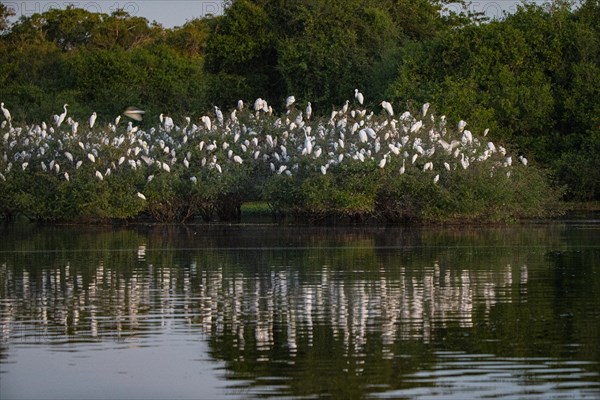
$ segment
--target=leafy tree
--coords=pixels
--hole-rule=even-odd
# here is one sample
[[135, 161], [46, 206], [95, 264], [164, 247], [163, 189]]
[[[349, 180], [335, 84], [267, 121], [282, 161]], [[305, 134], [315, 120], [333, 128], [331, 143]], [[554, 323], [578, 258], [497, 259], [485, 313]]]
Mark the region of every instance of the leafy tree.
[[10, 17], [15, 15], [14, 10], [13, 10], [9, 8], [4, 4], [0, 4], [0, 32], [2, 32], [6, 30], [10, 25], [9, 21], [8, 20]]

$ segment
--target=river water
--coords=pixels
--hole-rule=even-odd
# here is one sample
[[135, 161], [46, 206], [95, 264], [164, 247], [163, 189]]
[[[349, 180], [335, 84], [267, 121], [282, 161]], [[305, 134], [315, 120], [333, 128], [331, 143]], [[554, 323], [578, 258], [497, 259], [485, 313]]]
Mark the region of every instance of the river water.
[[514, 399], [600, 399], [600, 219], [521, 224], [507, 227], [341, 227], [319, 228], [260, 225], [137, 226], [125, 228], [20, 226], [0, 229], [0, 399], [148, 399], [347, 398], [454, 399], [489, 398]]

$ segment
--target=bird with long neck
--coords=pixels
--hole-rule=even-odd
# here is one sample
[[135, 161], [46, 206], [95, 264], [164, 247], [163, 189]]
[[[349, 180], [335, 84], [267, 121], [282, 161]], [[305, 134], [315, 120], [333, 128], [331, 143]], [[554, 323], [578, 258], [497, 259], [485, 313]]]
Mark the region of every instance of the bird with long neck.
[[0, 108], [6, 120], [9, 124], [10, 126], [11, 122], [11, 115], [9, 111], [9, 110], [4, 107], [4, 102], [1, 102], [0, 104]]
[[60, 126], [64, 121], [66, 117], [68, 104], [65, 103], [63, 106], [64, 111], [63, 112], [59, 117], [56, 123], [57, 127], [61, 127]]

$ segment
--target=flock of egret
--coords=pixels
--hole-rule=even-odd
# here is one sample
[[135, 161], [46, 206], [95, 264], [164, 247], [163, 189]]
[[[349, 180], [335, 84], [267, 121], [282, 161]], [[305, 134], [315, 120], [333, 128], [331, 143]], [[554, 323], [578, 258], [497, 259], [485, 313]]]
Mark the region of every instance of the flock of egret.
[[[88, 123], [79, 123], [68, 115], [68, 104], [64, 104], [62, 113], [54, 116], [53, 124], [15, 125], [7, 108], [1, 103], [4, 120], [1, 125], [0, 183], [10, 181], [16, 174], [39, 172], [52, 174], [59, 180], [70, 181], [76, 174], [93, 174], [82, 178], [106, 180], [128, 169], [144, 171], [145, 182], [131, 189], [133, 195], [145, 201], [144, 186], [158, 174], [174, 174], [174, 178], [185, 179], [193, 186], [206, 174], [225, 174], [235, 169], [250, 165], [274, 174], [294, 176], [301, 168], [325, 175], [334, 167], [347, 163], [364, 163], [366, 168], [394, 168], [397, 174], [418, 173], [435, 184], [449, 177], [457, 170], [465, 170], [477, 163], [492, 163], [491, 174], [502, 173], [510, 177], [513, 160], [504, 148], [486, 139], [487, 130], [479, 137], [468, 130], [466, 122], [460, 121], [456, 129], [448, 126], [445, 116], [436, 117], [429, 112], [428, 102], [415, 114], [406, 111], [396, 117], [391, 103], [384, 101], [380, 103], [382, 110], [375, 112], [363, 108], [364, 98], [357, 88], [353, 101], [346, 101], [342, 108], [333, 110], [328, 117], [314, 119], [311, 103], [301, 108], [292, 95], [285, 100], [286, 112], [279, 116], [273, 115], [273, 110], [264, 99], [258, 99], [248, 108], [241, 99], [226, 118], [219, 107], [214, 107], [214, 113], [202, 116], [195, 124], [188, 116], [176, 125], [171, 117], [161, 114], [156, 126], [146, 131], [133, 124], [142, 119], [143, 111], [130, 107], [123, 114], [131, 120], [121, 122], [121, 116], [101, 127], [96, 123], [97, 113], [92, 113]], [[519, 161], [526, 165], [528, 160], [520, 156]]]

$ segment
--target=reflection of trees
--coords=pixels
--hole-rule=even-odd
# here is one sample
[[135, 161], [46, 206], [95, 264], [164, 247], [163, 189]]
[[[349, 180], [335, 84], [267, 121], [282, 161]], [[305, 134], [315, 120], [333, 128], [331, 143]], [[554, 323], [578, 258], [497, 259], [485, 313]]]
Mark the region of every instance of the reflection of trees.
[[[473, 303], [484, 304], [486, 311], [499, 300], [509, 301], [513, 275], [526, 280], [526, 266], [489, 267], [483, 270], [473, 270], [466, 266], [441, 265], [439, 260], [418, 260], [409, 262], [406, 254], [385, 248], [374, 251], [370, 242], [359, 236], [355, 241], [345, 241], [346, 246], [321, 248], [318, 242], [298, 249], [257, 251], [244, 248], [226, 252], [213, 248], [198, 254], [184, 256], [186, 264], [180, 264], [180, 255], [173, 251], [153, 252], [150, 246], [140, 244], [127, 251], [109, 241], [114, 251], [100, 249], [87, 253], [60, 253], [52, 260], [61, 266], [26, 266], [25, 259], [15, 260], [17, 265], [1, 264], [4, 329], [21, 321], [34, 321], [44, 333], [79, 335], [95, 337], [107, 334], [137, 333], [184, 322], [214, 336], [227, 332], [238, 338], [239, 349], [245, 348], [248, 334], [254, 338], [250, 341], [260, 351], [274, 347], [276, 330], [285, 331], [284, 346], [292, 357], [298, 350], [299, 342], [314, 343], [315, 327], [327, 326], [333, 338], [343, 343], [344, 353], [363, 353], [368, 334], [379, 334], [385, 355], [393, 356], [390, 346], [397, 340], [412, 339], [429, 341], [434, 329], [456, 323], [461, 327], [472, 327]], [[79, 268], [69, 258], [85, 260]], [[139, 238], [126, 244], [144, 242]]]
[[[526, 320], [520, 307], [533, 296], [553, 298], [546, 283], [527, 265], [544, 263], [545, 248], [559, 245], [560, 228], [519, 229], [505, 228], [468, 231], [378, 228], [362, 230], [308, 229], [303, 235], [300, 229], [238, 229], [212, 227], [206, 232], [162, 226], [145, 231], [104, 232], [59, 238], [30, 237], [36, 245], [30, 248], [25, 238], [12, 244], [23, 252], [0, 252], [0, 331], [3, 341], [37, 340], [30, 335], [43, 335], [47, 341], [129, 339], [138, 334], [146, 337], [172, 329], [199, 332], [208, 339], [213, 356], [227, 361], [234, 378], [265, 376], [297, 376], [291, 385], [295, 394], [331, 391], [328, 374], [305, 376], [317, 359], [329, 359], [342, 380], [361, 376], [336, 387], [349, 389], [358, 383], [383, 383], [434, 358], [424, 346], [449, 331], [481, 331], [480, 340], [490, 333], [480, 327], [501, 312], [507, 327], [501, 339], [512, 338], [520, 328], [509, 321]], [[535, 299], [526, 312], [552, 314], [554, 306]], [[589, 324], [585, 331], [579, 319], [577, 330], [587, 336], [577, 339], [595, 343], [597, 324]], [[62, 239], [62, 250], [44, 253]], [[539, 246], [544, 243], [542, 251], [529, 251], [529, 246]], [[583, 290], [583, 282], [579, 282], [569, 291]], [[515, 342], [528, 337], [528, 332], [520, 332]], [[419, 356], [418, 364], [405, 356]], [[575, 262], [565, 264], [567, 269], [576, 267]]]

